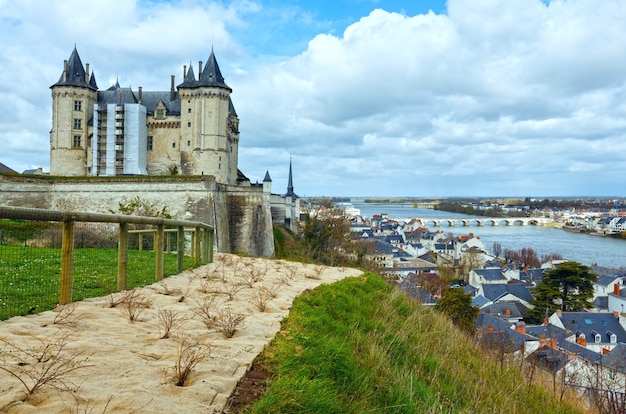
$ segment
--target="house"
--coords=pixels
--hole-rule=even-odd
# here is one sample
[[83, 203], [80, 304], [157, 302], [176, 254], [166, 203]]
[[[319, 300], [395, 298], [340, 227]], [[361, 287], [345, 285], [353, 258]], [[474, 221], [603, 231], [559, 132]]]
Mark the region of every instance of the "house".
[[512, 323], [502, 318], [482, 312], [481, 312], [476, 320], [475, 325], [477, 332], [477, 336], [479, 345], [484, 348], [501, 350], [507, 353], [517, 351], [523, 349], [525, 353], [534, 351], [538, 347], [539, 341], [531, 335], [527, 334], [526, 326], [523, 322], [519, 323]]
[[485, 284], [505, 284], [509, 281], [506, 277], [502, 269], [498, 267], [499, 268], [476, 269], [472, 269], [469, 274], [468, 279], [469, 284], [473, 286], [479, 286]]
[[495, 303], [502, 302], [506, 302], [510, 303], [515, 302], [520, 302], [524, 304], [524, 306], [528, 307], [530, 302], [534, 299], [529, 289], [525, 285], [510, 283], [505, 284], [483, 284], [478, 287], [478, 294], [481, 294]]
[[607, 310], [610, 312], [617, 312], [623, 314], [626, 310], [626, 276], [622, 275], [616, 279], [612, 285], [613, 287], [613, 291], [607, 294]]
[[596, 352], [607, 353], [616, 346], [619, 342], [626, 342], [626, 331], [620, 322], [620, 318], [618, 312], [567, 312], [557, 311], [548, 318], [549, 324], [571, 332], [568, 340], [575, 342]]

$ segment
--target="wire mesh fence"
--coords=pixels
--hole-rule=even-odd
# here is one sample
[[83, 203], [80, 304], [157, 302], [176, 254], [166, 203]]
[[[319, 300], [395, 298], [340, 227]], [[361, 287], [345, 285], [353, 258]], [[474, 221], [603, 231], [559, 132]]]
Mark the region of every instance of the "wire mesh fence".
[[53, 309], [57, 304], [81, 300], [85, 298], [103, 296], [120, 290], [149, 285], [165, 277], [177, 274], [186, 269], [210, 262], [212, 258], [213, 230], [205, 224], [163, 219], [82, 213], [66, 213], [32, 209], [21, 209], [0, 206], [0, 320], [15, 316]]

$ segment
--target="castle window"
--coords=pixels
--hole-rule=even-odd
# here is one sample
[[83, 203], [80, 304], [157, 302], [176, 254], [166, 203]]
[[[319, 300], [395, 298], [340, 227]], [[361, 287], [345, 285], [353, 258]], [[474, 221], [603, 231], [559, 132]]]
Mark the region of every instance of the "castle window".
[[153, 149], [153, 136], [148, 136], [147, 139], [147, 149], [148, 151], [152, 151]]
[[191, 146], [191, 142], [189, 139], [187, 142], [188, 147], [189, 146]]
[[82, 111], [82, 101], [78, 100], [75, 100], [74, 103], [74, 111]]
[[174, 141], [172, 144], [172, 148], [176, 148], [176, 144]]
[[191, 111], [191, 108], [188, 108], [188, 113], [191, 113], [192, 109]]
[[81, 130], [82, 128], [82, 120], [80, 119], [74, 119], [73, 122], [73, 129]]
[[157, 109], [156, 114], [156, 118], [160, 120], [165, 119], [165, 110], [163, 109]]
[[73, 138], [73, 148], [80, 148], [81, 146], [81, 136], [79, 135], [74, 135]]
[[188, 127], [191, 127], [191, 122], [188, 122]]

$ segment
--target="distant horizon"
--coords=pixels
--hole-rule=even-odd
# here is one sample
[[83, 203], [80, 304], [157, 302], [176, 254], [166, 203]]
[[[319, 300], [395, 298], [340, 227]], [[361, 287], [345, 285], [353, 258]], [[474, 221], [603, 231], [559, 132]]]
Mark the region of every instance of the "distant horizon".
[[417, 200], [440, 199], [519, 199], [523, 200], [529, 198], [532, 200], [543, 200], [547, 199], [568, 200], [582, 199], [601, 200], [615, 200], [626, 201], [626, 197], [622, 196], [509, 196], [428, 196], [329, 196], [323, 195], [325, 196], [302, 196], [303, 199], [330, 199], [334, 198], [363, 199], [375, 200], [380, 199], [398, 199]]

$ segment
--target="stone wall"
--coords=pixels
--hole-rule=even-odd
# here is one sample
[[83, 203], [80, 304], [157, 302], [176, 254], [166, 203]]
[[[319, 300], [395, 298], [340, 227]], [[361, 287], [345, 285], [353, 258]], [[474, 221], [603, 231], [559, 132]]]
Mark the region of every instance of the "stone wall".
[[142, 176], [132, 177], [97, 177], [73, 178], [29, 177], [0, 175], [0, 205], [38, 208], [65, 211], [79, 211], [105, 213], [118, 211], [120, 203], [125, 204], [138, 197], [144, 202], [159, 210], [165, 207], [172, 218], [204, 222], [215, 227], [216, 251], [223, 252], [241, 253], [253, 256], [272, 256], [274, 248], [269, 201], [260, 189], [235, 187], [217, 184], [212, 176], [194, 177], [176, 177], [170, 178]]

